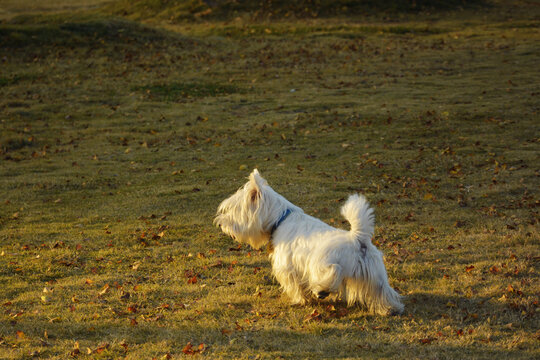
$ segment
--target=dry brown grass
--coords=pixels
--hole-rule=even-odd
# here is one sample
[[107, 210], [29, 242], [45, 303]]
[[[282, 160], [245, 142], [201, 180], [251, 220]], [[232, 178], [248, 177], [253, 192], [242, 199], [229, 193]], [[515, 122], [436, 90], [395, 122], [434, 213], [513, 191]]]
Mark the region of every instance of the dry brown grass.
[[[432, 22], [411, 20], [398, 24], [346, 23], [340, 28], [333, 19], [275, 24], [189, 24], [170, 31], [97, 15], [57, 15], [20, 19], [0, 25], [0, 152], [0, 358], [238, 358], [242, 359], [405, 358], [409, 359], [502, 358], [528, 359], [538, 357], [538, 170], [538, 29], [534, 6], [527, 12], [477, 14], [471, 11]], [[377, 208], [376, 244], [385, 254], [391, 284], [405, 295], [406, 311], [402, 316], [383, 318], [341, 304], [313, 303], [304, 307], [289, 306], [272, 277], [266, 253], [238, 246], [211, 226], [217, 204], [241, 185], [253, 167], [258, 167], [276, 190], [308, 212], [336, 226], [346, 228], [338, 212], [343, 199], [351, 192], [363, 192]]]

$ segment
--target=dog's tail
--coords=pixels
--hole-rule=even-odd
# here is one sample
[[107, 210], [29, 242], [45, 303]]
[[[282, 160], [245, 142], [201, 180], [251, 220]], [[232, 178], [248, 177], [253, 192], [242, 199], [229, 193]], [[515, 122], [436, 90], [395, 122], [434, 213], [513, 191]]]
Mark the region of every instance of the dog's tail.
[[365, 197], [357, 194], [353, 194], [348, 199], [342, 208], [341, 213], [351, 225], [351, 234], [360, 241], [367, 240], [365, 241], [370, 241], [374, 233], [374, 212]]

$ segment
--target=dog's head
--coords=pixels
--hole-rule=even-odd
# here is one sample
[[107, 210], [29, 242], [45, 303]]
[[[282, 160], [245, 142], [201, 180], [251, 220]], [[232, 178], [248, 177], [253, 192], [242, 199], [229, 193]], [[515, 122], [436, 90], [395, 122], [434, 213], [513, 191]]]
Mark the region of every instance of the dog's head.
[[271, 229], [274, 223], [279, 216], [279, 209], [275, 206], [278, 201], [279, 194], [275, 193], [259, 173], [256, 168], [249, 176], [249, 181], [234, 194], [222, 202], [219, 206], [214, 222], [225, 233], [229, 235], [235, 240], [242, 243], [246, 243], [257, 249], [269, 241]]

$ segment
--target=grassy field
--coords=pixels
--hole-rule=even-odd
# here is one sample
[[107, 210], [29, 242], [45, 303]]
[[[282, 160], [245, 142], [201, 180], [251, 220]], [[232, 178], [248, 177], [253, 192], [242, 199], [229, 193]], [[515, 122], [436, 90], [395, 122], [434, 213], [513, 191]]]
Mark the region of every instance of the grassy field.
[[[186, 22], [122, 18], [114, 11], [93, 9], [100, 1], [70, 1], [82, 10], [63, 14], [64, 5], [26, 14], [20, 2], [0, 2], [4, 19], [0, 24], [0, 359], [107, 359], [232, 359], [397, 359], [528, 359], [540, 357], [539, 306], [539, 264], [540, 144], [539, 98], [540, 10], [535, 1], [500, 2], [488, 8], [471, 8], [429, 13], [403, 13], [396, 17], [342, 17], [256, 22], [243, 19]], [[322, 302], [292, 307], [273, 278], [266, 253], [235, 244], [211, 225], [218, 203], [243, 184], [255, 166], [277, 191], [315, 217], [347, 230], [338, 210], [349, 193], [363, 192], [375, 207], [377, 227], [374, 241], [384, 253], [391, 284], [405, 296], [405, 313], [394, 317], [371, 316], [362, 308]]]

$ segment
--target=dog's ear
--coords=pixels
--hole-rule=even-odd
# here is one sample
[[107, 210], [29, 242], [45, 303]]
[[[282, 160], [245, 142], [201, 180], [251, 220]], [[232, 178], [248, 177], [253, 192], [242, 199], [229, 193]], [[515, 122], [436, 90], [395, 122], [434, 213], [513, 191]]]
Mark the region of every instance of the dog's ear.
[[250, 201], [252, 204], [257, 202], [260, 197], [260, 191], [256, 189], [251, 189], [249, 193], [249, 197]]
[[253, 203], [257, 202], [260, 197], [261, 197], [261, 193], [262, 187], [266, 182], [260, 175], [257, 169], [254, 169], [249, 178], [250, 182], [250, 186], [249, 197], [250, 202]]
[[258, 190], [260, 190], [262, 187], [266, 182], [262, 177], [258, 171], [257, 169], [254, 169], [249, 178], [252, 185], [252, 186]]

